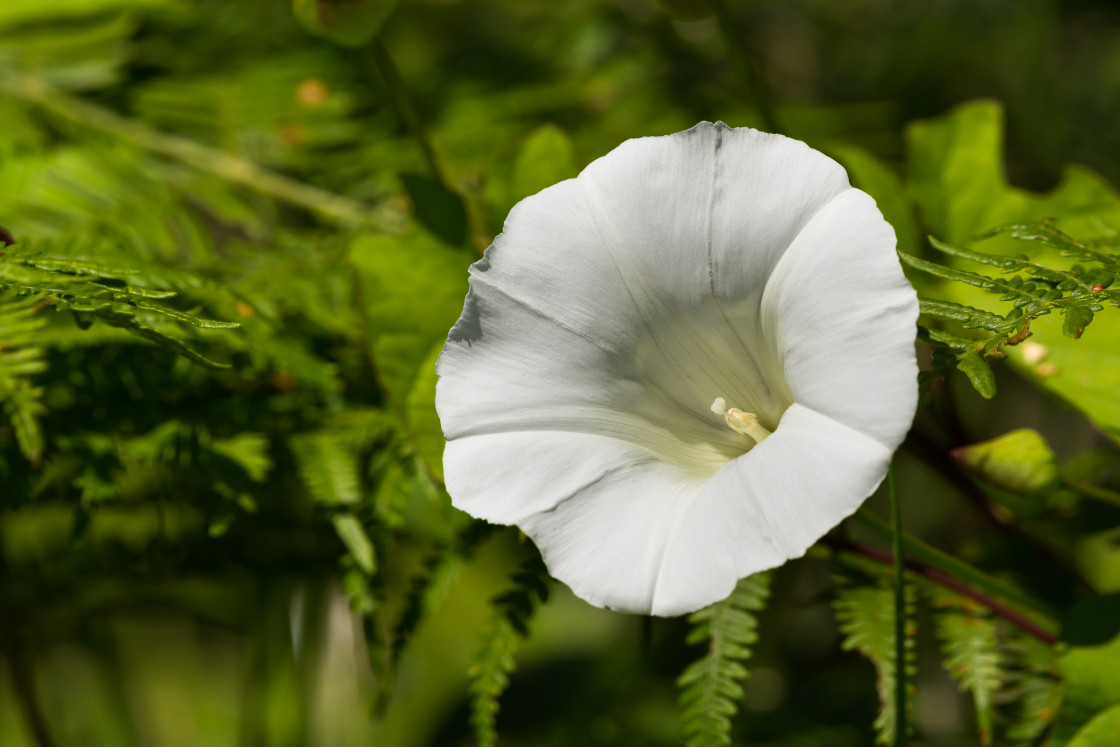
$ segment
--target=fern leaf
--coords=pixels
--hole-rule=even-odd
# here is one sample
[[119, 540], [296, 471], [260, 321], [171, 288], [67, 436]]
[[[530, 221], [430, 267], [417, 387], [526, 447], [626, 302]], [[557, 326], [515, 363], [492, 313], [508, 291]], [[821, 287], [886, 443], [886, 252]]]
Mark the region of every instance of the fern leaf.
[[757, 639], [757, 620], [754, 614], [763, 608], [769, 595], [770, 574], [762, 573], [742, 579], [728, 598], [690, 615], [689, 620], [693, 627], [686, 640], [689, 644], [707, 643], [708, 653], [687, 668], [677, 680], [683, 734], [689, 747], [715, 747], [731, 744], [731, 722], [743, 693], [741, 682], [750, 674], [743, 663], [751, 656], [751, 646]]
[[288, 441], [296, 460], [297, 469], [307, 490], [316, 501], [332, 506], [357, 504], [363, 495], [357, 453], [333, 433], [318, 432], [295, 436]]
[[6, 419], [11, 423], [21, 452], [29, 461], [37, 463], [41, 458], [44, 444], [38, 419], [45, 409], [41, 401], [43, 390], [32, 383], [32, 377], [47, 369], [42, 349], [35, 344], [35, 338], [46, 322], [36, 314], [38, 307], [34, 299], [24, 299], [0, 304], [0, 403]]
[[491, 602], [494, 613], [490, 622], [483, 631], [469, 671], [471, 700], [471, 723], [479, 747], [493, 747], [497, 741], [496, 721], [500, 697], [509, 683], [509, 678], [516, 666], [515, 655], [519, 647], [521, 638], [528, 636], [528, 623], [538, 604], [545, 602], [548, 596], [547, 573], [543, 563], [538, 557], [524, 563], [511, 577], [513, 585], [508, 591], [497, 596]]
[[[901, 725], [896, 723], [895, 699], [896, 695], [896, 655], [894, 625], [894, 595], [890, 589], [875, 587], [847, 587], [841, 589], [834, 604], [834, 610], [843, 638], [842, 649], [846, 651], [855, 650], [871, 661], [877, 672], [877, 686], [881, 707], [874, 724], [877, 744], [888, 745], [893, 743], [899, 728], [908, 728], [909, 724]], [[908, 626], [906, 643], [907, 659], [905, 663], [908, 674], [913, 668], [913, 624]], [[913, 586], [906, 586], [908, 604], [912, 603]], [[911, 696], [907, 701], [908, 710], [913, 701]], [[913, 694], [913, 685], [909, 684], [908, 690]], [[912, 677], [907, 677], [908, 683], [913, 683]]]
[[1024, 746], [1037, 744], [1040, 737], [1053, 725], [1062, 697], [1062, 688], [1056, 669], [1056, 658], [1053, 649], [1034, 638], [1019, 634], [1011, 630], [1002, 649], [1004, 664], [1004, 686], [996, 695], [1000, 713], [1009, 721], [1004, 734], [1011, 743]]
[[980, 742], [985, 746], [993, 744], [993, 697], [1003, 684], [1002, 658], [997, 623], [985, 609], [964, 598], [940, 591], [934, 592], [932, 601], [938, 612], [935, 617], [935, 633], [941, 644], [945, 667], [958, 683], [961, 690], [972, 695], [976, 713]]

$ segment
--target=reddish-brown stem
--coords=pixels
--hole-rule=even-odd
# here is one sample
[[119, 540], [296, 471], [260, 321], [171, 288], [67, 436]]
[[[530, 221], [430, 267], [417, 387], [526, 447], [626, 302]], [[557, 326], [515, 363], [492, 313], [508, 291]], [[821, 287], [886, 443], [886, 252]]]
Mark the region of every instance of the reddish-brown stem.
[[[943, 587], [974, 600], [1031, 636], [1051, 646], [1058, 642], [1058, 637], [1022, 614], [1004, 604], [998, 600], [941, 570], [912, 559], [903, 559], [906, 569]], [[888, 566], [892, 565], [894, 557], [891, 552], [870, 546], [860, 544], [838, 537], [826, 537], [824, 542], [835, 550], [851, 552]]]

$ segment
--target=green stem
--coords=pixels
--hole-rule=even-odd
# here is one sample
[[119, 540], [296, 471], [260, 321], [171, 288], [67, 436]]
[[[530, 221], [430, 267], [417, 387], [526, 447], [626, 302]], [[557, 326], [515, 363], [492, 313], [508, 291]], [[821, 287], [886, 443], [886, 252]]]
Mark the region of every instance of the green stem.
[[[1057, 617], [1057, 612], [1049, 606], [1003, 581], [987, 574], [960, 560], [931, 546], [912, 536], [901, 534], [902, 549], [911, 556], [949, 575], [960, 579], [992, 596], [1002, 598], [1052, 619]], [[875, 534], [885, 539], [893, 540], [893, 530], [890, 524], [866, 509], [861, 509], [852, 517]]]
[[779, 132], [773, 99], [765, 83], [759, 60], [747, 43], [727, 5], [726, 0], [712, 0], [719, 28], [733, 63], [737, 69], [748, 99], [752, 101], [757, 108], [763, 127], [771, 132]]
[[893, 569], [895, 658], [895, 747], [907, 747], [907, 674], [906, 603], [905, 572], [903, 554], [903, 538], [900, 505], [895, 476], [895, 469], [892, 463], [888, 471], [888, 491], [890, 506], [892, 530]]
[[[1025, 633], [1052, 647], [1059, 641], [1052, 629], [1054, 625], [1051, 620], [1048, 627], [1039, 624], [1023, 613], [1012, 608], [989, 595], [938, 569], [918, 561], [904, 558], [905, 568], [915, 575], [975, 601], [1017, 627]], [[858, 544], [836, 537], [825, 537], [821, 544], [831, 549], [831, 556], [822, 547], [822, 552], [814, 551], [814, 556], [826, 560], [831, 558], [865, 572], [868, 570], [864, 561], [868, 560], [894, 568], [894, 554], [874, 547]]]
[[453, 186], [447, 166], [435, 145], [433, 138], [411, 96], [395, 62], [380, 38], [376, 38], [370, 44], [369, 51], [374, 63], [384, 80], [394, 103], [421, 149], [432, 175], [445, 189], [461, 198], [466, 210], [472, 246], [480, 257], [491, 239], [483, 224], [481, 209], [476, 196], [464, 193]]
[[385, 81], [395, 105], [408, 126], [411, 133], [423, 151], [424, 157], [434, 177], [446, 188], [450, 188], [447, 172], [439, 156], [429, 132], [413, 102], [397, 66], [380, 38], [375, 38], [371, 43], [369, 49], [374, 62]]
[[0, 76], [0, 90], [41, 107], [60, 118], [80, 127], [91, 129], [131, 143], [141, 148], [182, 162], [194, 168], [250, 188], [284, 202], [304, 208], [324, 218], [348, 224], [387, 226], [393, 222], [391, 211], [366, 204], [281, 175], [225, 152], [176, 136], [167, 134], [66, 93], [39, 79], [20, 75]]
[[1114, 506], [1120, 506], [1120, 493], [1082, 481], [1072, 481], [1062, 480], [1065, 485], [1081, 493], [1090, 498]]

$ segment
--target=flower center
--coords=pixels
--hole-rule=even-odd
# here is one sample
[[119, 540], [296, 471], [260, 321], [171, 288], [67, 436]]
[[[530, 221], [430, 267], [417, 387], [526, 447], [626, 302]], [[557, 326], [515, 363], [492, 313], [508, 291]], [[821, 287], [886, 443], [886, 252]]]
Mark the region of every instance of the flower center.
[[737, 408], [727, 408], [725, 398], [717, 397], [711, 406], [712, 412], [723, 416], [728, 427], [736, 432], [751, 437], [755, 442], [760, 443], [767, 437], [771, 435], [771, 431], [763, 427], [754, 413], [746, 412]]

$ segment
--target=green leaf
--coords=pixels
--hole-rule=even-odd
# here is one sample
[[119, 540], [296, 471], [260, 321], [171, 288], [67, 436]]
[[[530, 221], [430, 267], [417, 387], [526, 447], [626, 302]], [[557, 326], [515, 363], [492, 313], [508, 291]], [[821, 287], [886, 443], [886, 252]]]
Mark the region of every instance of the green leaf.
[[740, 580], [730, 595], [725, 599], [690, 615], [688, 620], [693, 626], [686, 640], [690, 644], [706, 644], [706, 654], [687, 667], [677, 681], [683, 733], [688, 747], [712, 747], [730, 745], [732, 722], [743, 694], [741, 682], [750, 675], [744, 664], [751, 656], [751, 647], [757, 639], [757, 612], [763, 609], [769, 596], [770, 574], [761, 573]]
[[964, 468], [997, 488], [1021, 495], [1032, 495], [1053, 486], [1060, 477], [1056, 456], [1043, 436], [1036, 431], [1029, 429], [1019, 429], [990, 440], [958, 448], [953, 451], [953, 456]]
[[[1065, 234], [1092, 237], [1111, 227], [1120, 227], [1120, 196], [1098, 176], [1080, 167], [1068, 167], [1055, 190], [1041, 195], [1009, 186], [1002, 170], [1003, 118], [998, 103], [978, 101], [955, 109], [946, 116], [912, 124], [907, 133], [909, 153], [907, 185], [927, 226], [950, 245], [964, 248], [976, 235], [1006, 224], [1039, 221], [1051, 216], [1059, 218]], [[1012, 365], [1043, 388], [1050, 390], [1086, 414], [1111, 437], [1120, 442], [1120, 374], [1120, 315], [1106, 308], [1086, 331], [1086, 341], [1073, 339], [1090, 318], [1084, 311], [1065, 312], [1064, 318], [1044, 317], [1031, 322], [1032, 342], [1007, 349]], [[992, 302], [982, 291], [953, 283], [937, 287], [935, 295], [961, 304], [984, 308]], [[1002, 236], [985, 241], [984, 253], [1013, 257], [1024, 252], [1024, 242]], [[1058, 269], [1067, 269], [1074, 260], [1068, 259]]]
[[918, 249], [919, 237], [912, 206], [900, 177], [892, 169], [868, 152], [856, 147], [844, 144], [827, 146], [824, 150], [843, 165], [848, 172], [854, 186], [869, 194], [875, 201], [883, 216], [894, 229], [899, 250], [908, 254], [915, 254]]
[[1078, 732], [1069, 743], [1067, 747], [1114, 747], [1120, 743], [1120, 703], [1097, 715]]
[[335, 515], [332, 519], [336, 532], [359, 567], [368, 575], [372, 576], [376, 570], [376, 563], [374, 547], [361, 523], [354, 515], [348, 513]]
[[1120, 636], [1101, 646], [1071, 648], [1059, 657], [1058, 664], [1064, 683], [1064, 696], [1061, 709], [1055, 727], [1055, 742], [1061, 744], [1071, 737], [1097, 714], [1120, 703], [1120, 679], [1115, 676], [1120, 670]]
[[470, 668], [471, 715], [470, 719], [479, 747], [493, 747], [497, 742], [496, 719], [499, 708], [499, 698], [509, 684], [509, 677], [516, 665], [515, 655], [520, 645], [520, 638], [528, 636], [528, 623], [538, 606], [548, 599], [548, 574], [539, 556], [525, 562], [511, 577], [512, 588], [492, 599], [493, 616], [482, 634]]
[[430, 360], [434, 346], [443, 343], [461, 313], [468, 288], [467, 270], [472, 258], [465, 251], [447, 246], [426, 231], [415, 229], [401, 236], [360, 236], [353, 242], [350, 257], [359, 275], [365, 302], [365, 314], [374, 355], [382, 382], [403, 413], [420, 375], [430, 376]]
[[1092, 596], [1078, 601], [1062, 616], [1061, 641], [1077, 646], [1093, 646], [1105, 644], [1120, 634], [1120, 594], [1114, 593], [1100, 596]]
[[45, 352], [38, 344], [38, 337], [46, 322], [38, 312], [38, 298], [7, 300], [0, 296], [0, 407], [14, 431], [22, 454], [31, 462], [37, 463], [42, 456], [44, 441], [39, 419], [46, 409], [42, 402], [43, 389], [33, 383], [33, 377], [47, 370]]
[[47, 4], [37, 0], [5, 0], [0, 5], [0, 28], [22, 24], [46, 21], [57, 21], [68, 18], [80, 19], [108, 13], [132, 10], [141, 10], [173, 5], [177, 0], [53, 0]]
[[945, 667], [958, 683], [961, 690], [972, 695], [976, 713], [979, 736], [982, 745], [991, 745], [993, 741], [993, 697], [1003, 684], [1004, 678], [997, 623], [985, 609], [965, 598], [937, 590], [931, 597], [938, 612], [935, 617], [936, 634], [941, 644]]
[[441, 424], [435, 408], [435, 390], [437, 379], [435, 372], [435, 364], [443, 348], [443, 343], [438, 343], [424, 360], [421, 365], [405, 406], [405, 416], [412, 442], [418, 454], [428, 468], [437, 479], [443, 481], [443, 451], [446, 444]]
[[1080, 338], [1088, 324], [1093, 321], [1094, 315], [1092, 311], [1083, 307], [1071, 307], [1065, 311], [1063, 325], [1063, 333], [1067, 336], [1075, 339]]
[[567, 134], [555, 125], [549, 124], [539, 127], [530, 134], [519, 151], [514, 162], [512, 178], [513, 197], [515, 201], [534, 194], [558, 182], [576, 176], [577, 168], [575, 164], [573, 144]]
[[449, 189], [437, 180], [430, 177], [414, 174], [401, 174], [400, 178], [412, 202], [414, 216], [421, 225], [449, 246], [466, 246], [469, 228], [467, 208], [461, 196]]
[[316, 501], [333, 506], [358, 504], [363, 496], [357, 456], [353, 447], [336, 434], [328, 432], [320, 432], [294, 436], [288, 441], [296, 461], [297, 469], [307, 490]]
[[398, 0], [293, 0], [293, 11], [297, 19], [307, 31], [345, 47], [361, 47], [368, 43], [377, 35], [396, 7]]
[[996, 394], [996, 384], [994, 374], [985, 360], [975, 352], [966, 352], [957, 359], [956, 368], [966, 375], [975, 390], [984, 398], [990, 399]]
[[[895, 700], [896, 696], [896, 653], [894, 623], [895, 612], [894, 595], [891, 589], [872, 587], [846, 587], [841, 589], [834, 604], [834, 610], [843, 638], [841, 648], [846, 651], [855, 650], [871, 661], [876, 670], [881, 708], [874, 724], [878, 744], [887, 745], [894, 742], [899, 726], [896, 722]], [[913, 669], [913, 630], [908, 628], [906, 643], [908, 660], [905, 664], [909, 673]], [[913, 702], [913, 677], [907, 677], [907, 685], [911, 695], [907, 703], [909, 708]], [[906, 593], [911, 596], [913, 587], [906, 586]]]

